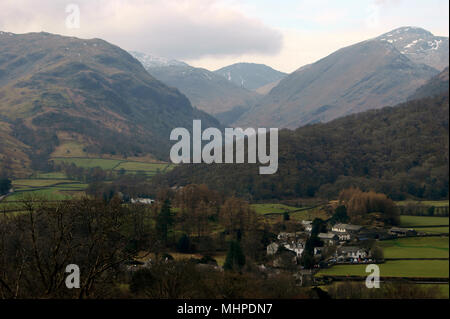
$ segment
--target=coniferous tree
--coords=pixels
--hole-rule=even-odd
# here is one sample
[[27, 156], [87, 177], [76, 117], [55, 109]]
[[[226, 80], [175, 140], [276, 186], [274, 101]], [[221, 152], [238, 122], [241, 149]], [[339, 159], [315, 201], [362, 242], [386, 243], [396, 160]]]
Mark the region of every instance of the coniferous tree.
[[171, 204], [169, 199], [166, 199], [163, 204], [159, 214], [158, 214], [156, 222], [156, 228], [158, 235], [163, 241], [165, 243], [167, 243], [168, 234], [170, 226], [172, 226], [173, 222], [173, 217], [171, 211]]
[[225, 270], [240, 270], [245, 264], [245, 256], [242, 251], [242, 249], [238, 241], [233, 241], [230, 243], [230, 247], [225, 260], [224, 267]]

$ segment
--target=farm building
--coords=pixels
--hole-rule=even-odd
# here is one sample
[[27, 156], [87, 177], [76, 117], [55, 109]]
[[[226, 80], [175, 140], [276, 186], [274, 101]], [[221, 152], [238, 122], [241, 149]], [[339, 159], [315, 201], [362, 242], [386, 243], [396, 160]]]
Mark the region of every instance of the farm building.
[[413, 236], [416, 235], [416, 231], [414, 229], [410, 229], [397, 227], [392, 227], [389, 231], [390, 234], [395, 235], [401, 237], [409, 236]]
[[337, 224], [332, 227], [332, 231], [338, 233], [357, 233], [363, 229], [363, 227], [358, 225], [346, 224], [339, 223], [341, 224]]

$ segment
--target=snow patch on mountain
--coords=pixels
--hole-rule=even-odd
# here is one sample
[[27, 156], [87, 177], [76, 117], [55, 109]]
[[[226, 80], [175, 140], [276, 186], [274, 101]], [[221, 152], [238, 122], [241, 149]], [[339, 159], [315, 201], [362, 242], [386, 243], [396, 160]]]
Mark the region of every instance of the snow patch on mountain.
[[426, 64], [440, 70], [449, 65], [449, 41], [448, 37], [435, 36], [430, 32], [421, 28], [415, 27], [402, 27], [384, 34], [374, 39], [382, 42], [386, 42], [394, 46], [399, 51], [415, 62]]
[[166, 66], [187, 66], [189, 65], [183, 62], [174, 59], [170, 59], [153, 55], [143, 53], [134, 51], [131, 51], [130, 54], [140, 62], [145, 67], [143, 68], [148, 68]]

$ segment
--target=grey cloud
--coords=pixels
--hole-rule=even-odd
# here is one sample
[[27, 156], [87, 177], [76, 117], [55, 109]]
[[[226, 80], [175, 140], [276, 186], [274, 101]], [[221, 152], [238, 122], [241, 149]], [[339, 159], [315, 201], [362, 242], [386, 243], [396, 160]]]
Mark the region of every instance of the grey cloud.
[[[44, 31], [88, 38], [99, 37], [130, 50], [136, 50], [177, 59], [193, 59], [205, 56], [220, 56], [250, 54], [276, 55], [282, 49], [283, 41], [281, 32], [265, 25], [259, 21], [247, 17], [241, 13], [226, 6], [219, 0], [126, 0], [77, 0], [67, 1], [59, 0], [53, 1], [47, 0], [39, 1], [39, 7], [34, 0], [2, 0], [0, 4], [0, 30], [14, 32]], [[65, 5], [70, 3], [79, 4], [81, 11], [81, 30], [67, 30], [64, 25]]]

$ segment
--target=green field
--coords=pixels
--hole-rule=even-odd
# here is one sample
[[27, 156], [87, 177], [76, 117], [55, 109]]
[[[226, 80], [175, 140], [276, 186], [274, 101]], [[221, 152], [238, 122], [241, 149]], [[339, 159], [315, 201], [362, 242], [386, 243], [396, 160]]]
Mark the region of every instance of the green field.
[[[384, 264], [380, 264], [380, 275], [387, 277], [417, 277], [430, 278], [434, 277], [439, 278], [448, 278], [449, 274], [449, 264], [448, 260], [413, 260], [411, 261], [400, 260], [396, 261], [388, 261]], [[365, 270], [367, 265], [359, 264], [353, 265], [336, 265], [330, 268], [319, 270], [318, 276], [328, 275], [343, 276], [367, 276]]]
[[99, 167], [105, 170], [109, 170], [113, 169], [119, 165], [122, 161], [122, 160], [107, 159], [95, 158], [52, 158], [56, 165], [57, 164], [62, 162], [67, 163], [72, 163], [79, 167], [90, 168]]
[[449, 228], [448, 226], [446, 227], [430, 227], [420, 228], [416, 228], [416, 230], [427, 234], [449, 234]]
[[43, 173], [37, 172], [32, 175], [32, 178], [39, 179], [67, 179], [67, 176], [62, 172], [57, 172]]
[[13, 184], [14, 189], [27, 189], [35, 187], [46, 187], [63, 183], [69, 183], [74, 182], [70, 180], [52, 179], [17, 179], [19, 180], [14, 180], [12, 184]]
[[437, 217], [415, 216], [411, 216], [404, 215], [400, 216], [400, 223], [402, 227], [423, 226], [444, 225], [449, 225], [449, 218], [447, 217]]
[[13, 194], [5, 198], [0, 204], [0, 209], [15, 209], [10, 207], [10, 202], [23, 200], [30, 197], [37, 197], [49, 200], [61, 200], [70, 199], [76, 196], [84, 195], [84, 191], [89, 185], [72, 180], [64, 179], [46, 179], [22, 179], [14, 180], [12, 184], [15, 191]]
[[252, 204], [251, 206], [255, 211], [258, 214], [265, 215], [263, 214], [275, 213], [279, 214], [283, 213], [287, 211], [292, 211], [297, 210], [300, 208], [281, 204], [276, 204], [271, 203], [267, 204]]
[[43, 199], [50, 200], [62, 200], [71, 199], [72, 195], [69, 193], [62, 193], [65, 191], [77, 191], [81, 192], [81, 190], [71, 189], [66, 189], [58, 187], [51, 187], [29, 191], [24, 191], [15, 193], [5, 199], [2, 203], [5, 203], [13, 201], [21, 201], [31, 196], [31, 197], [35, 196]]
[[403, 238], [392, 240], [382, 241], [378, 242], [383, 249], [385, 258], [449, 258], [449, 244], [448, 237], [411, 237], [409, 238]]
[[121, 162], [115, 169], [117, 170], [124, 169], [128, 171], [156, 171], [158, 170], [163, 171], [167, 168], [168, 168], [169, 164], [165, 163], [154, 163], [134, 162]]
[[303, 220], [313, 220], [316, 218], [327, 219], [329, 216], [322, 210], [318, 207], [302, 207], [302, 208], [276, 203], [267, 203], [263, 204], [251, 204], [250, 206], [255, 210], [257, 214], [261, 215], [265, 215], [264, 217], [273, 222], [278, 220], [283, 217], [283, 212], [289, 212], [290, 218], [292, 220], [302, 221]]
[[131, 173], [142, 172], [149, 176], [153, 176], [159, 172], [165, 172], [171, 170], [176, 166], [174, 164], [166, 163], [153, 163], [133, 161], [121, 160], [113, 159], [91, 158], [79, 158], [61, 157], [59, 158], [51, 158], [56, 163], [72, 163], [79, 167], [90, 168], [99, 167], [104, 170], [113, 170], [118, 171], [123, 169], [124, 170]]

